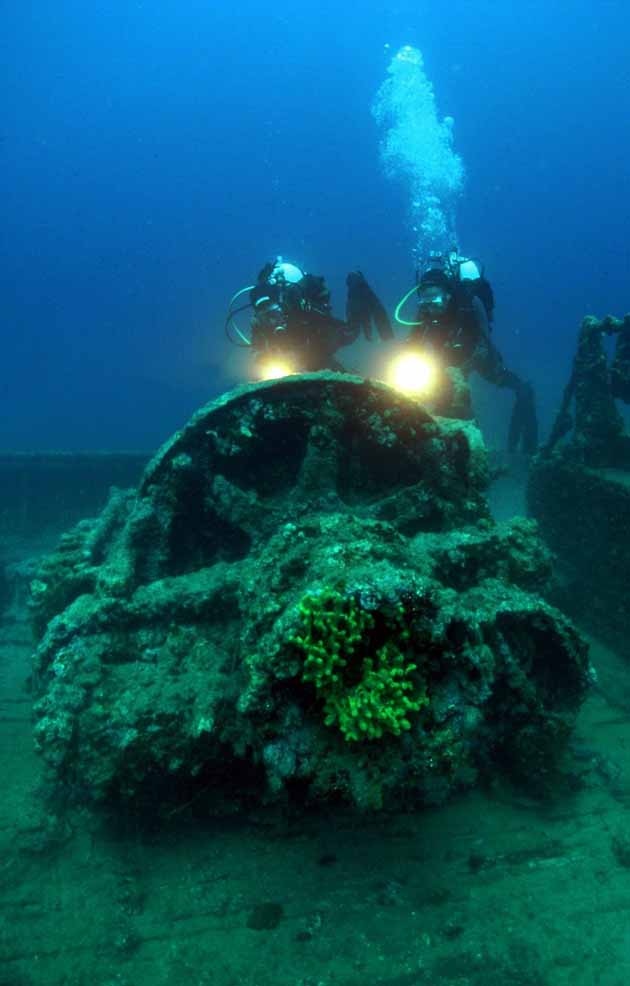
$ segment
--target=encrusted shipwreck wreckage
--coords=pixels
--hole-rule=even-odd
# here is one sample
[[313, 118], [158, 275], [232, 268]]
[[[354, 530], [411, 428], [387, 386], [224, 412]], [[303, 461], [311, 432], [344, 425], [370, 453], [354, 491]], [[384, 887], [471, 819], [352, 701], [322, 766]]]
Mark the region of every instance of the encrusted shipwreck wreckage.
[[534, 462], [529, 481], [528, 500], [530, 513], [538, 520], [541, 532], [560, 562], [554, 597], [565, 611], [579, 618], [582, 625], [624, 653], [627, 648], [629, 626], [627, 592], [630, 576], [630, 439], [620, 405], [630, 404], [630, 314], [621, 319], [608, 316], [601, 320], [589, 316], [582, 321], [570, 377], [549, 440]]
[[209, 812], [243, 804], [292, 800], [306, 805], [331, 799], [367, 808], [434, 804], [500, 766], [537, 785], [554, 770], [588, 685], [587, 647], [571, 623], [540, 596], [550, 574], [550, 559], [530, 520], [493, 523], [486, 503], [487, 454], [473, 422], [440, 418], [385, 385], [344, 374], [316, 373], [242, 387], [205, 406], [154, 456], [137, 490], [115, 491], [99, 517], [79, 523], [43, 562], [33, 585], [33, 616], [40, 643], [35, 656], [36, 740], [56, 785], [91, 803], [150, 805], [202, 801]]

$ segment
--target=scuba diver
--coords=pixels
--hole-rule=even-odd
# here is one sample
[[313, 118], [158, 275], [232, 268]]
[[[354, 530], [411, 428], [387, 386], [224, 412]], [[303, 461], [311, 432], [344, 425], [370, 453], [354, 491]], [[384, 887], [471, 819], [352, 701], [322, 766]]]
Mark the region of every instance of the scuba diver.
[[[323, 277], [306, 273], [297, 266], [278, 257], [276, 261], [267, 263], [260, 272], [254, 285], [237, 292], [231, 300], [225, 325], [228, 337], [234, 344], [250, 347], [254, 352], [260, 374], [263, 378], [325, 369], [343, 371], [343, 367], [336, 357], [337, 350], [354, 342], [362, 331], [367, 340], [373, 339], [375, 329], [381, 340], [393, 339], [393, 332], [385, 309], [361, 273], [357, 271], [349, 273], [346, 280], [348, 290], [345, 321], [333, 316], [329, 290]], [[249, 336], [242, 332], [236, 323], [234, 316], [250, 308], [252, 312]], [[233, 307], [238, 297], [249, 292], [249, 302], [239, 308]]]
[[[460, 256], [454, 248], [447, 254], [431, 254], [413, 289], [406, 294], [397, 307], [395, 317], [400, 324], [413, 327], [408, 342], [423, 350], [434, 352], [446, 366], [459, 368], [465, 377], [474, 370], [488, 381], [502, 388], [509, 388], [515, 392], [515, 402], [509, 426], [508, 449], [512, 452], [520, 450], [528, 454], [535, 452], [538, 442], [538, 427], [532, 386], [505, 367], [502, 357], [491, 339], [494, 299], [492, 288], [477, 261]], [[418, 313], [416, 322], [404, 321], [400, 316], [400, 310], [415, 291], [418, 297]]]

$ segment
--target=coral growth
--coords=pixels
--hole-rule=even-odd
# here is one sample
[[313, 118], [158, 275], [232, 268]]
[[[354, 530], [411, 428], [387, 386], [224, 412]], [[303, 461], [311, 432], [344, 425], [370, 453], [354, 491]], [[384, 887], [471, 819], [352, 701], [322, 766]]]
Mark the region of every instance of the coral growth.
[[301, 601], [299, 609], [303, 622], [302, 632], [291, 640], [303, 655], [302, 679], [313, 683], [323, 703], [325, 725], [336, 725], [347, 740], [380, 739], [386, 732], [396, 736], [412, 727], [408, 717], [428, 704], [426, 690], [416, 674], [419, 666], [413, 662], [414, 647], [411, 641], [411, 630], [405, 624], [405, 611], [402, 603], [390, 619], [381, 619], [379, 627], [372, 611], [362, 607], [359, 601], [337, 590], [328, 589], [317, 595], [308, 595]]
[[531, 781], [553, 771], [588, 683], [586, 647], [570, 623], [537, 595], [549, 573], [549, 558], [528, 520], [497, 526], [491, 521], [484, 494], [488, 474], [485, 450], [474, 424], [437, 418], [386, 386], [345, 375], [314, 374], [240, 388], [201, 410], [153, 459], [137, 491], [115, 494], [100, 518], [79, 525], [44, 562], [35, 582], [34, 620], [41, 637], [35, 659], [36, 741], [56, 783], [84, 800], [185, 803], [203, 796], [209, 811], [255, 799], [343, 800], [364, 807], [436, 803], [502, 763]]

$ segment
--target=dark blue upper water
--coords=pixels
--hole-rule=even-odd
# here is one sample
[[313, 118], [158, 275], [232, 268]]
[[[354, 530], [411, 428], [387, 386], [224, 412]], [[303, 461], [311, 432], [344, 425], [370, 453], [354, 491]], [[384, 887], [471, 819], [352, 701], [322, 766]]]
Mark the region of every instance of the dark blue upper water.
[[179, 425], [197, 405], [234, 381], [222, 326], [227, 299], [278, 252], [327, 277], [338, 314], [343, 312], [345, 273], [360, 265], [390, 309], [414, 280], [405, 188], [385, 178], [379, 159], [379, 132], [369, 109], [395, 50], [405, 43], [420, 48], [441, 114], [455, 117], [455, 146], [468, 175], [456, 218], [461, 250], [482, 257], [497, 294], [496, 340], [510, 365], [535, 381], [545, 424], [565, 381], [579, 319], [584, 314], [622, 313], [630, 307], [629, 245], [630, 153], [630, 20], [624, 0], [595, 5], [585, 0], [528, 0], [519, 6], [494, 0], [438, 2], [352, 3], [162, 2], [64, 0], [61, 4], [4, 4], [1, 32], [0, 153], [3, 199], [0, 245], [2, 348], [0, 447], [30, 449], [106, 447], [151, 449]]

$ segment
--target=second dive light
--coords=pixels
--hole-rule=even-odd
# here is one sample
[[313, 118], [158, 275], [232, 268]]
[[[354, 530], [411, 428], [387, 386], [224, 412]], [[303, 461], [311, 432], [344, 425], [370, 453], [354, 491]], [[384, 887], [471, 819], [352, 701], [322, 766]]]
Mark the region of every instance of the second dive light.
[[434, 392], [437, 381], [437, 367], [434, 359], [423, 353], [416, 351], [409, 351], [397, 355], [389, 365], [386, 378], [388, 383], [396, 389], [411, 396], [427, 397]]

